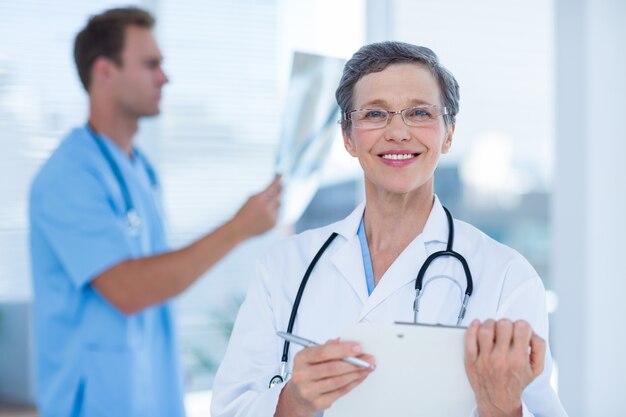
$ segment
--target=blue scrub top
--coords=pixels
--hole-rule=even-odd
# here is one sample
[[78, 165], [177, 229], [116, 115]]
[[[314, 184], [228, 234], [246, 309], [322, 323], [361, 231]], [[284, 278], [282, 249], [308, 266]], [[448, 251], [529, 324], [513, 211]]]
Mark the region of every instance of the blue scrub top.
[[126, 208], [119, 184], [97, 145], [85, 128], [77, 128], [68, 135], [38, 173], [32, 185], [30, 197], [30, 236], [34, 297], [38, 406], [42, 417], [70, 416], [171, 417], [183, 416], [182, 388], [172, 314], [169, 303], [151, 307], [131, 316], [125, 316], [95, 291], [89, 282], [104, 271], [126, 259], [156, 254], [168, 250], [162, 218], [162, 209], [158, 191], [153, 189], [142, 158], [128, 156], [113, 142], [105, 138], [103, 141], [119, 167], [142, 223], [138, 233], [129, 228], [126, 221]]

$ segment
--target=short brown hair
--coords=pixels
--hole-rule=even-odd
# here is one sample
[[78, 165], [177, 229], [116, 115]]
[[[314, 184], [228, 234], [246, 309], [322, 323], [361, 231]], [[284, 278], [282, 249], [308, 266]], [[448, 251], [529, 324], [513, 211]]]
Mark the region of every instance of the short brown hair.
[[136, 7], [110, 9], [91, 17], [84, 29], [77, 34], [74, 45], [74, 58], [82, 85], [88, 92], [91, 80], [91, 69], [96, 59], [103, 56], [122, 66], [121, 53], [124, 46], [125, 34], [127, 26], [137, 26], [150, 29], [155, 25], [155, 18], [147, 11]]
[[346, 118], [345, 114], [353, 109], [353, 104], [354, 87], [359, 80], [366, 75], [382, 71], [392, 64], [403, 63], [410, 63], [421, 64], [429, 70], [438, 81], [443, 103], [449, 112], [444, 117], [447, 126], [454, 125], [459, 109], [459, 85], [453, 74], [441, 64], [436, 54], [429, 48], [396, 41], [386, 41], [362, 46], [345, 65], [342, 78], [336, 91], [336, 99], [342, 114], [342, 129], [347, 132], [352, 122]]

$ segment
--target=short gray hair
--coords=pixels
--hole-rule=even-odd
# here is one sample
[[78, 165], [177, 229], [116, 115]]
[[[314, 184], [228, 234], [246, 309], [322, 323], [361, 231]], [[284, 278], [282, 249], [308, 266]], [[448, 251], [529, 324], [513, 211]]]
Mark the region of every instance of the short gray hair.
[[390, 65], [400, 63], [415, 63], [423, 65], [428, 68], [438, 81], [443, 103], [449, 113], [443, 118], [447, 126], [454, 125], [459, 109], [459, 85], [451, 72], [441, 65], [436, 54], [429, 48], [396, 41], [386, 41], [367, 45], [360, 48], [345, 65], [342, 77], [335, 95], [342, 114], [342, 127], [346, 132], [350, 126], [350, 121], [345, 119], [345, 113], [353, 109], [353, 101], [354, 87], [361, 78], [368, 74], [382, 71]]

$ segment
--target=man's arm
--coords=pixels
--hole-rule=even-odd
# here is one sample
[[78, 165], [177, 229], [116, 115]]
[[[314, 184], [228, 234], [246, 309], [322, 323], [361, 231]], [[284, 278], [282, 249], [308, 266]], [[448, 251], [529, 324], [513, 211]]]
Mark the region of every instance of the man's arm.
[[279, 198], [281, 189], [280, 178], [276, 178], [266, 189], [250, 198], [231, 220], [197, 241], [181, 249], [157, 255], [123, 261], [105, 271], [92, 280], [91, 284], [107, 300], [125, 314], [130, 315], [150, 306], [161, 303], [174, 296], [178, 295], [196, 281], [202, 274], [213, 266], [235, 247], [248, 238], [266, 231], [275, 225], [279, 206]]

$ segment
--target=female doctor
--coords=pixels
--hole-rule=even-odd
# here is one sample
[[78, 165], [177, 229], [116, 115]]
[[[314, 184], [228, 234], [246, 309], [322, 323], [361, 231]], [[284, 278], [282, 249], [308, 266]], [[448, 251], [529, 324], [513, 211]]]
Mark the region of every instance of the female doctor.
[[[342, 130], [346, 151], [361, 162], [365, 181], [365, 201], [342, 221], [289, 238], [271, 250], [259, 265], [258, 274], [239, 313], [229, 345], [214, 384], [212, 411], [213, 417], [315, 417], [375, 371], [375, 358], [364, 354], [358, 344], [337, 339], [346, 328], [358, 322], [411, 322], [419, 313], [418, 322], [468, 325], [465, 342], [465, 368], [476, 399], [475, 415], [483, 417], [508, 416], [566, 416], [559, 400], [549, 383], [552, 364], [547, 342], [548, 324], [543, 283], [528, 262], [515, 251], [498, 243], [467, 223], [451, 219], [434, 193], [433, 175], [441, 155], [450, 151], [459, 104], [459, 85], [430, 49], [397, 42], [385, 42], [363, 46], [345, 66], [336, 97], [342, 112]], [[301, 282], [316, 255], [291, 330], [295, 334], [317, 341], [330, 340], [323, 345], [304, 349], [292, 344], [285, 364], [282, 341], [275, 332], [286, 331]], [[418, 313], [414, 309], [416, 275], [431, 254], [448, 249], [461, 255], [470, 271], [467, 275], [462, 262], [453, 256], [440, 256], [432, 262], [423, 276]], [[350, 356], [358, 356], [374, 365], [369, 371], [340, 360]], [[467, 300], [466, 313], [462, 313], [463, 300]]]

